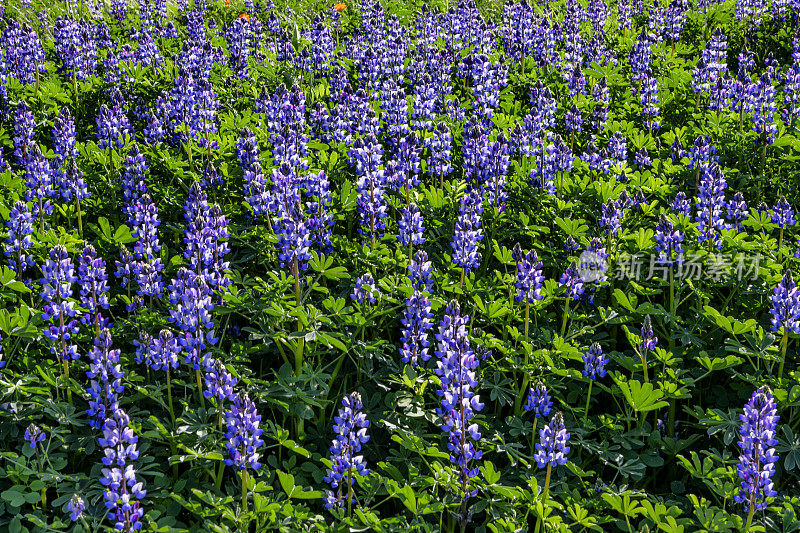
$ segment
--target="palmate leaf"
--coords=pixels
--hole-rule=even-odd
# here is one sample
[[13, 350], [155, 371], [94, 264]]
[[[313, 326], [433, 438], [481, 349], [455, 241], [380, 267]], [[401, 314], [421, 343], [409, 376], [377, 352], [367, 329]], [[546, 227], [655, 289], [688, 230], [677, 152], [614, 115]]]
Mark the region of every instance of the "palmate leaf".
[[668, 402], [661, 400], [663, 393], [661, 390], [655, 390], [651, 383], [643, 383], [633, 380], [625, 382], [615, 378], [615, 381], [622, 391], [625, 398], [634, 411], [639, 412], [647, 412], [659, 409], [667, 406]]

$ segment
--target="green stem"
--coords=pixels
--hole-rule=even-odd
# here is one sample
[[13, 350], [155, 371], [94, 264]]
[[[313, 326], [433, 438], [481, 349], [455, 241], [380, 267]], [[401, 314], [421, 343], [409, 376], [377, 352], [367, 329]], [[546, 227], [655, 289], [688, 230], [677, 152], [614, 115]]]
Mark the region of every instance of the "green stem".
[[531, 446], [530, 448], [532, 456], [535, 452], [535, 451], [536, 429], [538, 424], [538, 418], [536, 418], [535, 417], [532, 431], [531, 442]]
[[242, 504], [243, 512], [247, 514], [248, 508], [247, 488], [248, 480], [248, 474], [246, 469], [242, 471]]
[[570, 297], [566, 295], [563, 314], [560, 337], [564, 337], [566, 332], [568, 316], [569, 309], [569, 305]]
[[202, 386], [202, 378], [201, 373], [199, 368], [197, 369], [196, 370], [196, 379], [198, 388], [198, 392], [200, 397], [201, 406], [204, 410], [205, 408], [205, 404]]
[[[547, 505], [547, 499], [549, 492], [549, 487], [551, 476], [552, 464], [548, 463], [544, 488], [543, 493], [543, 501], [545, 508]], [[538, 533], [541, 528], [544, 519], [542, 516], [537, 523], [535, 533]]]
[[529, 330], [529, 320], [530, 302], [526, 300], [525, 312], [524, 331], [524, 335], [527, 339], [528, 336]]
[[71, 406], [73, 404], [70, 383], [69, 384], [70, 379], [69, 364], [67, 359], [62, 359], [63, 367], [63, 372], [64, 376], [68, 402]]
[[83, 233], [82, 218], [80, 198], [76, 198], [76, 206], [78, 222], [78, 227], [79, 235], [82, 239], [83, 237]]
[[589, 406], [590, 406], [590, 401], [592, 392], [593, 382], [595, 380], [590, 380], [585, 407], [583, 419], [585, 424], [587, 419]]

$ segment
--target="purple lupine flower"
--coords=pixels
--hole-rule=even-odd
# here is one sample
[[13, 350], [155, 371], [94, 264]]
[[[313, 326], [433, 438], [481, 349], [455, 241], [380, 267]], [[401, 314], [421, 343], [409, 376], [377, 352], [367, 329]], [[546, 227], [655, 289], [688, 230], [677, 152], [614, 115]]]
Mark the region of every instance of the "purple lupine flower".
[[216, 93], [210, 80], [205, 76], [192, 74], [190, 69], [181, 69], [175, 80], [173, 89], [169, 94], [165, 109], [167, 117], [166, 124], [174, 142], [183, 146], [189, 154], [191, 149], [189, 145], [193, 140], [199, 148], [219, 149], [218, 143], [210, 138], [217, 132], [217, 122], [216, 113], [220, 104]]
[[724, 210], [726, 206], [724, 192], [727, 185], [723, 172], [717, 164], [706, 170], [702, 170], [699, 190], [697, 200], [697, 213], [695, 219], [698, 223], [699, 236], [698, 243], [708, 242], [710, 246], [715, 245], [718, 249], [722, 249], [721, 231], [724, 227]]
[[78, 494], [74, 494], [67, 504], [67, 509], [70, 514], [70, 519], [74, 522], [80, 520], [85, 509], [85, 503], [83, 499]]
[[236, 144], [236, 151], [239, 165], [243, 172], [245, 187], [245, 195], [248, 203], [256, 216], [267, 214], [269, 202], [269, 189], [267, 179], [264, 173], [260, 159], [260, 150], [255, 136], [251, 130], [244, 128], [241, 132]]
[[28, 154], [35, 143], [34, 138], [35, 134], [36, 124], [34, 116], [25, 100], [22, 100], [17, 104], [13, 119], [13, 133], [12, 141], [14, 148], [14, 155], [19, 165], [24, 167], [28, 158]]
[[224, 399], [235, 400], [234, 387], [238, 381], [230, 372], [221, 360], [214, 360], [213, 362], [209, 361], [206, 363], [205, 374], [205, 378], [206, 390], [202, 392], [205, 398], [216, 398], [219, 403]]
[[634, 162], [639, 169], [642, 170], [648, 167], [653, 163], [650, 157], [649, 152], [646, 146], [642, 146], [634, 155]]
[[66, 75], [67, 79], [74, 77], [75, 81], [83, 81], [96, 74], [98, 57], [97, 42], [94, 35], [95, 31], [92, 23], [78, 20], [74, 18], [66, 18], [58, 17], [53, 27], [53, 37], [59, 73]]
[[527, 401], [523, 407], [528, 412], [532, 411], [535, 418], [546, 418], [549, 414], [553, 405], [551, 398], [544, 383], [539, 382], [530, 388], [527, 395]]
[[671, 158], [672, 162], [676, 164], [680, 163], [683, 157], [686, 156], [686, 151], [681, 140], [679, 136], [676, 135], [670, 149]]
[[505, 190], [506, 178], [510, 162], [509, 145], [505, 135], [500, 132], [496, 141], [488, 143], [484, 152], [481, 164], [481, 189], [489, 205], [495, 208], [499, 213], [504, 211], [507, 194]]
[[455, 464], [459, 471], [460, 489], [460, 496], [462, 503], [477, 494], [477, 489], [470, 489], [470, 480], [478, 475], [478, 469], [473, 462], [482, 459], [482, 451], [476, 449], [476, 444], [480, 442], [481, 436], [478, 425], [472, 421], [476, 413], [482, 410], [484, 406], [475, 391], [478, 385], [475, 374], [479, 361], [470, 345], [466, 328], [469, 318], [461, 315], [459, 304], [452, 300], [445, 309], [445, 316], [439, 324], [439, 333], [435, 336], [438, 342], [436, 374], [440, 381], [440, 388], [437, 392], [441, 399], [440, 404], [436, 411], [442, 418], [441, 430], [448, 435], [448, 447], [451, 462]]
[[298, 277], [307, 268], [308, 260], [312, 257], [309, 251], [311, 244], [311, 230], [300, 206], [301, 202], [300, 197], [301, 192], [297, 183], [291, 166], [284, 162], [279, 169], [273, 170], [273, 195], [276, 215], [273, 224], [273, 230], [278, 238], [277, 247], [279, 251], [278, 256], [282, 268], [290, 268], [293, 274]]
[[133, 343], [136, 348], [134, 360], [138, 364], [144, 364], [149, 367], [152, 363], [152, 358], [154, 341], [153, 336], [146, 332], [140, 332], [138, 340], [134, 339]]
[[691, 200], [686, 196], [685, 192], [679, 191], [674, 198], [672, 203], [672, 207], [673, 211], [677, 214], [683, 215], [687, 217], [691, 216], [692, 204]]
[[433, 130], [433, 136], [426, 140], [427, 147], [430, 149], [430, 155], [427, 162], [428, 173], [432, 176], [437, 176], [442, 180], [449, 175], [452, 169], [451, 161], [452, 143], [452, 135], [449, 128], [445, 122], [439, 122]]
[[235, 76], [241, 79], [245, 79], [249, 77], [248, 64], [248, 60], [253, 50], [257, 37], [254, 33], [253, 28], [256, 18], [251, 22], [250, 18], [240, 17], [233, 20], [226, 30], [224, 36], [228, 46], [228, 53], [229, 65]]
[[150, 349], [149, 360], [150, 367], [154, 370], [168, 371], [170, 368], [174, 369], [179, 366], [178, 355], [181, 350], [177, 340], [171, 331], [167, 329], [162, 329], [157, 338], [153, 339]]
[[523, 256], [518, 243], [514, 248], [515, 255], [518, 257], [517, 264], [517, 280], [514, 284], [517, 290], [516, 301], [520, 302], [525, 301], [531, 304], [543, 299], [542, 289], [544, 280], [542, 272], [543, 266], [536, 253], [533, 249]]
[[616, 131], [609, 140], [607, 151], [611, 166], [615, 167], [623, 172], [627, 164], [628, 157], [627, 140], [621, 132]]
[[110, 150], [122, 150], [130, 138], [131, 130], [131, 124], [125, 112], [120, 107], [114, 107], [110, 108], [106, 105], [102, 105], [96, 120], [97, 127], [98, 147]]
[[31, 84], [37, 81], [42, 73], [46, 72], [45, 59], [45, 52], [38, 34], [29, 24], [20, 25], [17, 21], [10, 21], [5, 27], [0, 37], [0, 42], [4, 50], [4, 61], [10, 75], [22, 84]]
[[90, 196], [81, 172], [77, 168], [76, 161], [78, 154], [74, 121], [68, 109], [64, 107], [56, 119], [53, 129], [53, 147], [57, 156], [53, 168], [54, 177], [62, 199], [68, 202], [74, 198], [81, 200], [89, 198]]
[[660, 128], [658, 102], [658, 90], [656, 78], [648, 71], [643, 78], [640, 94], [640, 103], [642, 107], [643, 126], [653, 134]]
[[306, 225], [311, 235], [312, 244], [323, 253], [329, 253], [331, 249], [331, 243], [332, 227], [335, 221], [331, 210], [332, 198], [330, 190], [330, 182], [324, 170], [320, 170], [316, 175], [312, 174], [307, 177], [307, 196], [310, 200], [306, 202]]
[[37, 424], [31, 423], [26, 429], [24, 434], [24, 438], [29, 444], [30, 448], [36, 448], [38, 443], [46, 439], [47, 435]]
[[402, 331], [400, 354], [404, 363], [409, 363], [416, 369], [419, 359], [424, 362], [429, 360], [431, 356], [428, 352], [428, 331], [433, 327], [431, 305], [425, 293], [416, 289], [411, 297], [406, 300], [406, 309], [404, 315], [401, 319]]
[[259, 427], [262, 416], [258, 414], [255, 404], [245, 392], [240, 392], [233, 397], [231, 408], [225, 412], [226, 431], [224, 435], [229, 456], [224, 462], [229, 466], [234, 466], [241, 471], [250, 468], [257, 471], [261, 465], [258, 449], [265, 442], [260, 438], [263, 432]]
[[106, 264], [102, 257], [98, 257], [95, 248], [91, 245], [86, 245], [83, 252], [79, 257], [78, 272], [80, 303], [86, 312], [81, 317], [81, 322], [86, 325], [94, 327], [96, 334], [103, 328], [109, 327], [109, 319], [102, 316], [102, 312], [109, 309], [109, 303], [108, 296], [109, 286], [107, 282]]
[[599, 226], [605, 229], [609, 238], [618, 236], [619, 234], [624, 213], [617, 200], [613, 199], [610, 199], [602, 205], [602, 214], [599, 222]]
[[402, 245], [406, 246], [413, 245], [422, 245], [425, 241], [423, 234], [424, 230], [423, 221], [423, 217], [418, 207], [413, 202], [401, 211], [401, 218], [399, 222], [400, 233], [398, 239]]
[[751, 511], [751, 505], [757, 510], [767, 509], [768, 499], [773, 498], [778, 494], [773, 487], [772, 478], [775, 472], [775, 463], [779, 460], [774, 447], [779, 443], [775, 436], [778, 419], [777, 408], [771, 390], [765, 385], [755, 391], [744, 408], [744, 413], [740, 415], [741, 425], [739, 429], [740, 438], [738, 445], [741, 451], [737, 467], [738, 475], [741, 480], [740, 489], [734, 498], [737, 503], [743, 503], [746, 510]]
[[409, 277], [412, 286], [415, 291], [426, 291], [431, 294], [434, 282], [432, 276], [433, 269], [432, 264], [428, 259], [427, 251], [422, 250], [417, 250], [407, 267]]
[[577, 300], [584, 294], [585, 290], [584, 283], [580, 275], [574, 260], [572, 260], [560, 279], [559, 284], [566, 288], [565, 298]]
[[375, 281], [373, 277], [369, 272], [356, 279], [356, 283], [352, 292], [350, 298], [360, 304], [363, 304], [365, 300], [370, 304], [375, 304], [377, 300], [376, 295], [381, 295], [375, 285]]
[[227, 275], [229, 264], [224, 258], [231, 250], [226, 240], [230, 237], [227, 227], [228, 223], [226, 218], [217, 204], [208, 205], [206, 192], [200, 188], [199, 183], [194, 183], [190, 189], [184, 208], [184, 217], [186, 221], [186, 227], [184, 233], [184, 240], [185, 246], [183, 255], [189, 265], [190, 270], [203, 277], [210, 289], [215, 290], [223, 289], [231, 283]]
[[646, 315], [641, 328], [641, 333], [642, 341], [639, 346], [639, 349], [643, 352], [650, 350], [655, 350], [659, 338], [655, 336], [651, 320], [649, 315]]
[[100, 483], [107, 488], [104, 496], [108, 519], [114, 521], [114, 528], [121, 531], [136, 531], [142, 527], [141, 519], [144, 513], [139, 501], [147, 495], [142, 482], [137, 480], [135, 469], [131, 463], [140, 457], [136, 446], [138, 439], [130, 425], [130, 417], [121, 409], [117, 409], [109, 414], [103, 425], [103, 436], [98, 439], [99, 444], [105, 449], [105, 457], [101, 460], [104, 466]]
[[42, 289], [41, 296], [45, 303], [42, 319], [52, 324], [44, 330], [43, 334], [52, 342], [51, 353], [64, 361], [79, 358], [79, 354], [76, 345], [71, 343], [73, 335], [77, 334], [79, 330], [75, 317], [77, 313], [74, 302], [70, 301], [73, 291], [72, 286], [78, 280], [74, 275], [74, 266], [64, 246], [59, 244], [55, 246], [50, 250], [48, 259], [43, 267]]
[[540, 442], [535, 445], [536, 451], [534, 458], [539, 468], [544, 468], [548, 465], [552, 467], [566, 464], [567, 458], [570, 448], [567, 444], [571, 435], [566, 430], [562, 413], [557, 412], [546, 426], [539, 430]]
[[770, 312], [772, 316], [771, 321], [771, 330], [777, 332], [779, 331], [796, 333], [800, 333], [800, 292], [795, 284], [791, 270], [788, 270], [777, 286], [773, 290], [773, 294], [769, 297], [772, 305]]
[[602, 348], [599, 343], [595, 342], [590, 347], [586, 353], [582, 358], [584, 363], [584, 368], [581, 373], [592, 380], [594, 380], [598, 377], [602, 378], [607, 374], [605, 367], [610, 360], [604, 354]]
[[350, 150], [350, 159], [357, 176], [358, 210], [361, 223], [359, 233], [373, 241], [382, 237], [385, 226], [384, 219], [387, 215], [387, 205], [384, 196], [384, 192], [387, 186], [385, 173], [381, 167], [381, 158], [383, 151], [375, 136], [370, 136], [363, 140], [357, 139]]
[[211, 299], [211, 292], [203, 277], [185, 268], [181, 268], [169, 286], [170, 301], [174, 308], [170, 310], [170, 322], [175, 324], [182, 332], [178, 338], [178, 342], [184, 355], [186, 363], [192, 366], [197, 371], [210, 356], [206, 351], [208, 345], [216, 343], [218, 339], [213, 336], [213, 321], [211, 315], [214, 305]]
[[131, 209], [147, 192], [147, 185], [145, 179], [148, 167], [145, 156], [140, 150], [137, 143], [132, 143], [125, 160], [125, 168], [121, 178], [121, 184], [123, 195], [123, 209], [130, 223], [133, 217]]
[[161, 272], [164, 266], [161, 260], [161, 246], [159, 241], [157, 228], [160, 224], [157, 207], [148, 194], [144, 194], [130, 209], [129, 214], [132, 227], [132, 236], [136, 239], [133, 252], [134, 260], [131, 264], [132, 273], [137, 283], [137, 294], [141, 296], [162, 297], [164, 287], [161, 278]]
[[89, 360], [89, 369], [86, 374], [90, 381], [88, 392], [90, 397], [88, 410], [86, 412], [91, 428], [102, 429], [107, 419], [111, 417], [119, 407], [119, 398], [125, 387], [122, 381], [124, 373], [120, 365], [120, 349], [111, 349], [112, 343], [112, 338], [108, 329], [100, 330], [94, 340], [94, 345], [88, 356]]
[[480, 196], [476, 188], [462, 197], [459, 204], [459, 214], [456, 222], [454, 235], [450, 244], [453, 251], [453, 263], [468, 273], [480, 266], [481, 258], [479, 247], [479, 243], [483, 238], [481, 223], [481, 216], [483, 212]]
[[4, 255], [8, 258], [9, 268], [17, 274], [17, 278], [30, 286], [31, 280], [27, 279], [26, 273], [35, 263], [33, 256], [25, 251], [33, 246], [32, 236], [34, 229], [34, 214], [28, 210], [27, 205], [23, 202], [17, 201], [9, 212], [9, 218], [6, 224], [8, 235], [5, 241]]
[[356, 476], [367, 476], [369, 471], [361, 453], [362, 445], [368, 442], [370, 438], [367, 432], [369, 425], [366, 414], [362, 412], [363, 406], [360, 393], [354, 392], [342, 398], [342, 405], [334, 419], [333, 430], [335, 435], [330, 448], [332, 466], [322, 480], [330, 485], [332, 490], [326, 491], [325, 504], [326, 510], [335, 507], [348, 507], [357, 502], [352, 495], [352, 487]]
[[770, 214], [770, 218], [773, 224], [776, 224], [778, 227], [783, 228], [796, 224], [795, 215], [795, 211], [784, 196], [781, 197]]
[[745, 106], [747, 111], [753, 113], [752, 120], [753, 125], [752, 128], [760, 137], [762, 142], [766, 144], [773, 144], [777, 131], [777, 127], [774, 116], [776, 109], [775, 95], [776, 91], [769, 73], [765, 72], [758, 81], [750, 85]]
[[667, 266], [671, 266], [676, 263], [680, 266], [683, 262], [683, 258], [684, 250], [681, 243], [684, 241], [684, 235], [680, 230], [676, 230], [671, 220], [662, 214], [659, 223], [656, 228], [656, 232], [655, 239], [656, 243], [655, 250], [659, 255], [657, 259], [659, 263]]
[[46, 215], [52, 215], [54, 207], [49, 198], [55, 197], [54, 180], [53, 171], [49, 160], [42, 152], [39, 146], [35, 142], [30, 149], [25, 153], [23, 165], [25, 171], [27, 191], [25, 197], [26, 201], [34, 202], [34, 214], [42, 223], [42, 218]]
[[727, 203], [726, 210], [726, 218], [729, 222], [726, 226], [730, 229], [735, 229], [738, 231], [743, 231], [744, 227], [742, 223], [745, 220], [749, 217], [749, 210], [742, 193], [737, 191], [732, 200]]
[[580, 109], [574, 104], [565, 114], [565, 127], [567, 131], [571, 132], [573, 138], [582, 131], [582, 126], [584, 121]]

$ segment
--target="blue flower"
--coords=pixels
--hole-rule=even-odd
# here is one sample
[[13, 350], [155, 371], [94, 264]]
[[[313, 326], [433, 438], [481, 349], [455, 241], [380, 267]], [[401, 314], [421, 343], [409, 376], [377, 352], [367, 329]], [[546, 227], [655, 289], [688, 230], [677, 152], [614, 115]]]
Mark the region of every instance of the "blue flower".
[[28, 441], [31, 448], [36, 448], [38, 443], [46, 439], [46, 434], [40, 427], [35, 424], [31, 423], [26, 429], [24, 435], [25, 440]]
[[545, 385], [541, 382], [539, 382], [530, 389], [527, 396], [527, 401], [524, 407], [525, 411], [533, 411], [534, 417], [537, 418], [544, 418], [548, 416], [551, 410], [553, 403]]
[[747, 511], [754, 503], [756, 511], [767, 508], [767, 499], [775, 497], [777, 494], [773, 487], [772, 478], [775, 472], [775, 464], [778, 460], [774, 446], [779, 443], [775, 437], [777, 422], [780, 418], [777, 414], [777, 407], [770, 389], [765, 385], [754, 392], [744, 408], [744, 413], [740, 415], [741, 423], [739, 430], [740, 438], [738, 445], [741, 451], [738, 466], [738, 475], [741, 480], [740, 491], [733, 497], [737, 503], [743, 503]]
[[[370, 438], [367, 434], [369, 423], [364, 412], [360, 412], [363, 408], [360, 393], [354, 392], [342, 399], [342, 405], [334, 419], [333, 431], [335, 435], [330, 448], [332, 465], [323, 480], [330, 485], [333, 490], [326, 491], [325, 504], [326, 509], [346, 506], [356, 476], [368, 476], [369, 470], [360, 454], [363, 444], [368, 442]], [[353, 496], [351, 503], [357, 502]]]
[[567, 432], [564, 423], [563, 415], [559, 412], [554, 415], [549, 424], [539, 430], [540, 442], [535, 445], [536, 452], [534, 458], [539, 468], [543, 468], [549, 465], [553, 467], [566, 464], [567, 460], [566, 455], [570, 452], [570, 447], [566, 445], [570, 437], [570, 433]]
[[599, 377], [603, 377], [607, 374], [605, 367], [609, 360], [603, 353], [602, 347], [596, 342], [591, 345], [589, 349], [583, 357], [584, 366], [583, 375], [593, 380]]
[[264, 431], [258, 427], [262, 417], [258, 414], [255, 404], [244, 391], [234, 396], [231, 408], [225, 412], [226, 431], [224, 435], [227, 440], [226, 445], [229, 455], [225, 460], [226, 465], [235, 466], [240, 470], [251, 469], [258, 470], [262, 464], [259, 462], [260, 454], [257, 449], [262, 446], [264, 442], [260, 437]]

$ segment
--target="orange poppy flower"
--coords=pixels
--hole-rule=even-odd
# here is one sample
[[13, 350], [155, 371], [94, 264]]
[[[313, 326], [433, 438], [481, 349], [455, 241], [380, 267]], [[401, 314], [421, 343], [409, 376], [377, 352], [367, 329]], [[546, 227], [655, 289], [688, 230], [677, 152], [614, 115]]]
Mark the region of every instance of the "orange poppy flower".
[[231, 0], [226, 0], [225, 3], [226, 6], [230, 6], [231, 4]]
[[334, 4], [333, 9], [334, 9], [338, 12], [342, 12], [346, 7], [346, 4], [342, 3], [336, 3], [338, 4]]
[[244, 19], [249, 22], [250, 18], [249, 14], [245, 13], [239, 16], [240, 19]]

